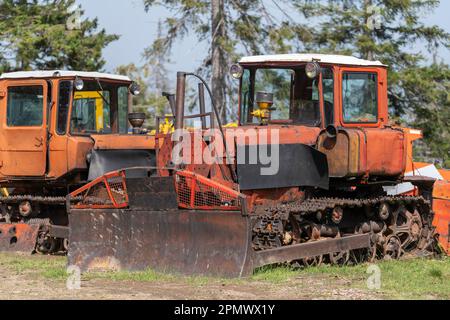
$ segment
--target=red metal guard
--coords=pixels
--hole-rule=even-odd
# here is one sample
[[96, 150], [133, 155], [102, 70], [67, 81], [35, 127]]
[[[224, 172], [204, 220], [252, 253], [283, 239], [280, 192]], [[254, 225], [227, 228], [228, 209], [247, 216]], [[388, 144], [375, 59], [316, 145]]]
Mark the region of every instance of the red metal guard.
[[177, 194], [178, 204], [180, 208], [201, 210], [220, 210], [233, 211], [240, 210], [242, 205], [241, 201], [244, 196], [236, 190], [222, 185], [212, 180], [200, 175], [187, 171], [178, 171], [175, 176], [175, 182]]
[[[174, 177], [178, 204], [180, 208], [188, 209], [205, 210], [240, 211], [242, 206], [242, 200], [245, 196], [235, 189], [223, 185], [205, 177], [188, 171], [177, 171]], [[76, 199], [71, 206], [74, 209], [115, 209], [126, 208], [129, 204], [124, 170], [109, 173], [91, 182], [70, 194], [71, 200]], [[151, 192], [148, 196], [152, 196]]]
[[98, 178], [70, 194], [70, 198], [81, 198], [81, 200], [72, 204], [72, 208], [77, 209], [87, 209], [91, 208], [96, 209], [116, 209], [128, 207], [128, 197], [125, 179], [125, 171], [115, 171]]

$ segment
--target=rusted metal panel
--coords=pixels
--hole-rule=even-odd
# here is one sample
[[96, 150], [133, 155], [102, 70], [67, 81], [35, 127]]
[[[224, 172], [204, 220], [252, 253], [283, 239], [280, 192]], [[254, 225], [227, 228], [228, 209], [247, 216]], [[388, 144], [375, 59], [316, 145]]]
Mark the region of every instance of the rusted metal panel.
[[259, 251], [255, 254], [256, 256], [254, 264], [255, 267], [282, 262], [291, 261], [299, 259], [313, 257], [325, 254], [350, 250], [366, 248], [370, 246], [370, 234], [364, 234], [360, 235], [357, 235], [334, 239], [311, 242], [283, 247], [274, 249]]
[[83, 270], [143, 270], [151, 268], [157, 271], [193, 275], [208, 275], [228, 277], [241, 277], [251, 275], [254, 269], [267, 264], [280, 263], [328, 253], [370, 247], [370, 235], [366, 234], [290, 246], [264, 251], [253, 251], [252, 246], [252, 235], [253, 217], [243, 216], [240, 212], [210, 211], [185, 211], [179, 210], [157, 211], [101, 210], [72, 210], [70, 215], [69, 264], [78, 266]]
[[450, 201], [450, 181], [436, 181], [434, 185], [433, 196], [433, 197], [437, 199], [448, 200]]
[[69, 216], [71, 229], [70, 231], [69, 264], [78, 266], [83, 270], [143, 270], [150, 267], [156, 270], [187, 274], [191, 275], [200, 274], [219, 275], [229, 277], [236, 277], [249, 273], [248, 253], [250, 241], [250, 219], [242, 216], [240, 212], [206, 212], [173, 210], [169, 211], [138, 211], [98, 210], [94, 212], [83, 210], [73, 210]]
[[401, 176], [404, 172], [406, 168], [406, 158], [407, 152], [405, 136], [403, 131], [387, 128], [385, 129], [364, 129], [367, 141], [367, 170], [369, 175], [380, 176]]
[[33, 253], [35, 249], [38, 233], [39, 233], [40, 225], [16, 224], [10, 224], [2, 223], [0, 226], [0, 251], [7, 252], [20, 252]]
[[[88, 180], [91, 181], [109, 172], [126, 168], [135, 167], [151, 167], [155, 165], [155, 155], [153, 150], [147, 150], [135, 149], [132, 143], [130, 141], [128, 149], [120, 149], [114, 150], [110, 149], [106, 150], [99, 150], [93, 149], [91, 152], [91, 157], [89, 169]], [[129, 176], [140, 177], [144, 177], [148, 175], [148, 170], [143, 169], [141, 170], [133, 170], [128, 173]]]
[[63, 239], [68, 239], [69, 235], [69, 227], [65, 226], [50, 225], [49, 227], [48, 225], [49, 233], [49, 234], [51, 237]]
[[450, 181], [436, 181], [434, 186], [433, 197], [433, 210], [435, 213], [433, 224], [440, 236], [439, 240], [445, 251], [450, 255], [450, 214]]
[[[239, 185], [241, 190], [254, 190], [284, 188], [298, 186], [307, 187], [317, 187], [323, 189], [329, 189], [328, 163], [326, 155], [316, 149], [309, 146], [297, 143], [299, 144], [279, 144], [279, 167], [275, 174], [269, 175], [265, 175], [260, 172], [268, 165], [262, 164], [259, 158], [254, 164], [249, 159], [252, 151], [251, 146], [245, 145], [239, 145], [237, 150], [238, 158], [237, 171], [239, 178]], [[267, 148], [270, 149], [270, 145], [266, 145]]]
[[155, 140], [155, 136], [147, 135], [138, 135], [116, 134], [109, 135], [91, 135], [95, 142], [94, 149], [108, 150], [127, 149], [132, 145], [134, 150], [139, 150], [137, 149], [146, 150], [154, 150], [156, 145]]
[[440, 243], [446, 252], [450, 255], [450, 246], [449, 242], [450, 226], [450, 200], [434, 199], [433, 204], [433, 209], [435, 213], [433, 224], [436, 228], [436, 230], [439, 234], [439, 239]]
[[362, 159], [361, 155], [360, 141], [360, 137], [357, 131], [352, 129], [343, 129], [338, 132], [337, 138], [334, 140], [327, 138], [326, 133], [321, 134], [318, 140], [317, 147], [319, 150], [327, 155], [330, 177], [341, 178], [355, 176], [362, 176], [365, 171], [365, 164], [361, 163]]
[[169, 177], [155, 177], [140, 179], [133, 179], [127, 178], [126, 181], [127, 191], [129, 199], [129, 207], [133, 210], [159, 210], [178, 209], [177, 196], [175, 192], [175, 187], [174, 176]]
[[90, 137], [75, 136], [71, 136], [67, 138], [67, 156], [68, 164], [67, 169], [69, 172], [73, 170], [88, 169], [88, 164], [86, 160], [86, 157], [89, 151], [92, 150], [94, 143]]
[[361, 177], [380, 176], [397, 177], [402, 175], [406, 166], [406, 145], [403, 131], [387, 128], [383, 129], [379, 128], [340, 128], [337, 138], [333, 141], [332, 139], [327, 139], [326, 134], [322, 133], [318, 139], [317, 148], [327, 155], [330, 171], [330, 177], [340, 178], [347, 177]]

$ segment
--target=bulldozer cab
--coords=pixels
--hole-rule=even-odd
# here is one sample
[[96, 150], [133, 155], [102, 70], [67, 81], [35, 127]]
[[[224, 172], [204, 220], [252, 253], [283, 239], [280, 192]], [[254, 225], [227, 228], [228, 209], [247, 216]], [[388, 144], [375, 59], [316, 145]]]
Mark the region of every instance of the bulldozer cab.
[[[330, 125], [345, 127], [380, 127], [387, 123], [387, 82], [386, 67], [377, 61], [369, 61], [348, 57], [325, 55], [299, 55], [287, 55], [252, 57], [243, 58], [239, 64], [233, 66], [232, 76], [240, 80], [239, 111], [239, 120], [241, 125], [269, 124], [289, 124], [325, 128]], [[262, 94], [270, 95], [270, 106], [265, 112], [260, 100]]]
[[[99, 139], [98, 136], [102, 136], [101, 141], [105, 142], [109, 136], [128, 135], [129, 130], [128, 117], [132, 92], [138, 90], [129, 77], [91, 72], [61, 71], [38, 71], [36, 72], [16, 72], [3, 74], [0, 78], [0, 143], [2, 147], [0, 154], [0, 177], [7, 181], [20, 180], [56, 180], [88, 170], [87, 156]], [[137, 142], [136, 149], [151, 148], [151, 144], [146, 141]], [[122, 141], [127, 148], [134, 148], [133, 142]], [[110, 143], [107, 149], [114, 149], [114, 143]]]

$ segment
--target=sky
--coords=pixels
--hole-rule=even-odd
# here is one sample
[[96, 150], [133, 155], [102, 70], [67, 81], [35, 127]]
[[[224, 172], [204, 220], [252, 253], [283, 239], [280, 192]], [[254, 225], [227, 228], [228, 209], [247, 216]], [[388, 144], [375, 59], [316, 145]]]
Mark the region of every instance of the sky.
[[[77, 3], [81, 5], [84, 12], [84, 16], [91, 18], [98, 17], [100, 28], [105, 28], [107, 32], [117, 34], [121, 36], [119, 40], [112, 43], [103, 51], [104, 58], [107, 62], [105, 66], [105, 71], [112, 72], [117, 66], [132, 63], [139, 65], [143, 63], [142, 56], [145, 48], [149, 46], [156, 37], [158, 21], [163, 19], [170, 15], [164, 8], [152, 8], [149, 12], [145, 12], [142, 0], [77, 0]], [[171, 62], [168, 66], [168, 72], [174, 75], [176, 71], [193, 71], [201, 64], [204, 54], [207, 49], [204, 44], [199, 44], [192, 35], [174, 47], [171, 58]], [[441, 5], [435, 12], [427, 17], [424, 21], [427, 24], [433, 24], [439, 26], [450, 33], [450, 20], [448, 16], [450, 12], [450, 1], [446, 0], [441, 0]], [[446, 63], [450, 64], [450, 52], [447, 48], [440, 51], [440, 56]]]

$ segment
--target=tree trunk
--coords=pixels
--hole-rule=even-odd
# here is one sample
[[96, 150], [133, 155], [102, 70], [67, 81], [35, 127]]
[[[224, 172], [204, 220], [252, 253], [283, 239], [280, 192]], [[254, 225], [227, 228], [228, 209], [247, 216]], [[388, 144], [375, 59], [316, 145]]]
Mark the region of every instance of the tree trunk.
[[226, 29], [224, 13], [224, 0], [212, 0], [211, 3], [212, 22], [211, 29], [212, 34], [211, 47], [212, 57], [211, 61], [212, 65], [212, 91], [213, 99], [218, 109], [222, 123], [225, 123], [227, 118], [226, 111], [226, 87], [227, 65], [224, 49], [222, 46], [222, 42], [226, 36]]

